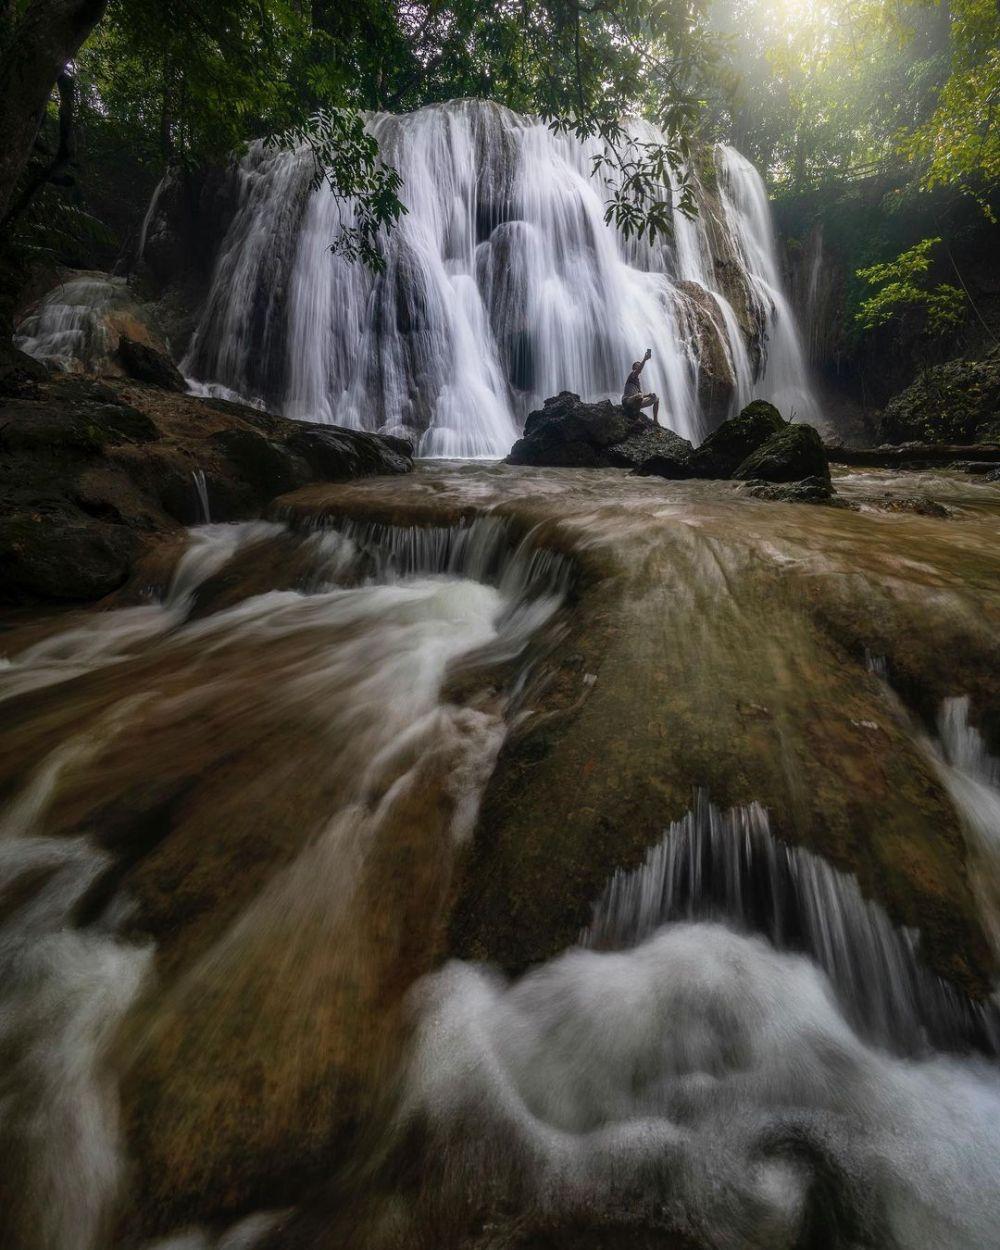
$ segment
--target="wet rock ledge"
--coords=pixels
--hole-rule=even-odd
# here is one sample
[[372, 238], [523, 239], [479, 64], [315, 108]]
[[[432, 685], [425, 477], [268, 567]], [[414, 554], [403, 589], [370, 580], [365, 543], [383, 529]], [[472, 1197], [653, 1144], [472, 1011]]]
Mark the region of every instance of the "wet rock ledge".
[[212, 520], [227, 521], [258, 516], [275, 496], [315, 481], [341, 481], [367, 475], [407, 473], [412, 467], [412, 446], [403, 440], [286, 419], [223, 400], [198, 398], [147, 382], [50, 374], [42, 365], [7, 345], [0, 347], [0, 601], [8, 603], [97, 599], [124, 584], [139, 557], [182, 527], [204, 520], [201, 497], [207, 497]]
[[786, 422], [774, 405], [760, 400], [751, 402], [738, 414], [723, 421], [698, 447], [639, 413], [631, 413], [607, 400], [589, 404], [572, 392], [561, 392], [527, 417], [523, 436], [513, 447], [507, 461], [512, 464], [557, 467], [623, 467], [639, 475], [672, 479], [731, 479], [741, 481], [745, 492], [757, 498], [786, 502], [826, 503], [835, 502], [826, 452], [818, 432], [807, 424]]

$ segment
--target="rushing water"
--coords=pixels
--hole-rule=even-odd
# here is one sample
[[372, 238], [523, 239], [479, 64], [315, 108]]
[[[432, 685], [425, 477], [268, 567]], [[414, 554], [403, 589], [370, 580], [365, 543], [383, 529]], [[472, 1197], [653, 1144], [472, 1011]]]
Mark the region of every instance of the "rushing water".
[[[481, 101], [464, 100], [370, 120], [382, 151], [402, 174], [407, 211], [384, 241], [387, 269], [378, 276], [330, 251], [331, 243], [351, 213], [325, 186], [312, 191], [309, 155], [274, 151], [256, 142], [234, 169], [238, 203], [216, 258], [211, 284], [182, 366], [195, 393], [243, 400], [290, 416], [411, 437], [422, 456], [502, 457], [515, 441], [527, 412], [564, 388], [590, 398], [619, 397], [632, 360], [652, 348], [643, 381], [661, 396], [663, 420], [696, 442], [725, 416], [758, 395], [772, 400], [788, 415], [808, 420], [816, 414], [795, 320], [782, 288], [768, 203], [761, 178], [747, 160], [725, 145], [705, 154], [693, 183], [700, 211], [693, 221], [675, 211], [671, 238], [628, 242], [603, 220], [607, 187], [590, 173], [597, 146], [553, 134], [544, 124]], [[61, 368], [104, 368], [116, 345], [108, 314], [129, 294], [124, 280], [84, 274], [51, 291], [18, 327], [19, 347]], [[157, 187], [141, 228], [139, 254], [162, 201]], [[639, 143], [659, 138], [647, 124], [636, 122], [632, 132]]]
[[[507, 453], [528, 410], [565, 388], [589, 397], [619, 396], [631, 361], [649, 345], [654, 353], [643, 378], [663, 397], [670, 425], [697, 440], [725, 413], [706, 411], [698, 390], [710, 369], [735, 408], [760, 393], [803, 419], [814, 412], [794, 321], [781, 289], [769, 212], [761, 178], [747, 161], [723, 146], [714, 153], [719, 199], [698, 187], [701, 212], [693, 222], [676, 213], [673, 240], [627, 243], [603, 220], [605, 189], [589, 172], [596, 147], [551, 133], [544, 125], [482, 101], [459, 101], [402, 116], [380, 115], [370, 122], [384, 155], [402, 174], [407, 211], [386, 243], [387, 271], [377, 277], [329, 252], [345, 210], [325, 188], [309, 193], [309, 159], [253, 146], [238, 168], [240, 204], [218, 256], [210, 294], [184, 366], [197, 381], [272, 404], [288, 415], [415, 436], [425, 456], [499, 456]], [[656, 138], [648, 127], [636, 126], [637, 139]]]
[[[282, 751], [275, 725], [299, 737], [300, 764], [337, 797], [311, 811], [313, 829], [296, 830], [301, 849], [232, 920], [151, 1015], [135, 1054], [141, 1057], [179, 1020], [218, 1030], [259, 992], [257, 1032], [267, 1023], [280, 1033], [279, 1046], [299, 1047], [296, 1079], [309, 1080], [323, 1020], [305, 1042], [293, 1003], [337, 992], [325, 965], [327, 940], [339, 941], [351, 966], [350, 912], [365, 884], [366, 863], [394, 851], [378, 842], [431, 794], [442, 824], [434, 858], [443, 866], [475, 820], [478, 796], [503, 738], [504, 696], [497, 690], [475, 707], [453, 704], [441, 695], [444, 680], [512, 663], [556, 611], [565, 593], [569, 567], [557, 557], [515, 547], [502, 524], [487, 521], [453, 531], [391, 530], [362, 526], [295, 537], [271, 523], [200, 527], [159, 601], [91, 616], [26, 648], [0, 674], [0, 696], [23, 717], [23, 733], [47, 742], [7, 805], [0, 843], [1, 958], [0, 1039], [9, 1061], [0, 1077], [0, 1140], [6, 1167], [21, 1183], [0, 1217], [2, 1244], [42, 1250], [94, 1250], [105, 1245], [124, 1165], [119, 1137], [118, 1086], [108, 1064], [109, 1045], [149, 974], [153, 942], [128, 930], [136, 902], [116, 882], [131, 857], [123, 831], [111, 850], [103, 797], [148, 784], [159, 786], [263, 748], [261, 774], [297, 804], [293, 770], [267, 756]], [[282, 542], [284, 559], [298, 558], [297, 590], [252, 592], [254, 563]], [[198, 596], [243, 558], [245, 588], [233, 604], [198, 616]], [[276, 960], [301, 966], [307, 987], [261, 987], [259, 974]], [[51, 691], [64, 709], [54, 730], [37, 715]], [[213, 746], [189, 727], [222, 717], [223, 735]], [[122, 759], [122, 744], [144, 740], [145, 750]], [[252, 819], [249, 808], [236, 801], [237, 819]], [[420, 836], [431, 840], [433, 823], [428, 815]], [[135, 821], [147, 801], [137, 791]]]
[[[406, 479], [354, 483], [286, 502], [284, 520], [195, 527], [171, 572], [142, 602], [14, 626], [1, 672], [0, 985], [0, 1244], [19, 1250], [474, 1250], [665, 1245], [728, 1250], [987, 1250], [1000, 1227], [1000, 1100], [993, 1005], [935, 967], [919, 910], [903, 925], [888, 875], [897, 856], [938, 911], [926, 923], [962, 941], [947, 912], [966, 889], [994, 941], [1000, 777], [964, 679], [942, 703], [934, 741], [885, 691], [895, 669], [894, 616], [918, 610], [936, 672], [944, 637], [990, 654], [997, 488], [953, 482], [950, 520], [757, 503], [727, 484], [672, 483], [599, 472], [424, 465]], [[847, 619], [889, 631], [848, 655], [825, 635], [842, 595], [854, 595]], [[478, 884], [470, 940], [449, 929], [466, 870]], [[968, 845], [968, 885], [934, 892], [962, 853], [945, 826], [951, 809]], [[532, 782], [577, 736], [586, 748], [559, 786]], [[514, 777], [507, 820], [477, 827], [480, 811], [501, 810], [505, 792], [486, 791], [498, 776]], [[526, 962], [500, 939], [542, 932]], [[927, 838], [915, 804], [938, 786]], [[750, 794], [712, 802], [731, 781]]]
[[700, 795], [695, 808], [680, 821], [672, 823], [637, 871], [615, 873], [580, 941], [583, 946], [614, 949], [639, 944], [669, 920], [716, 918], [765, 935], [777, 949], [804, 950], [826, 974], [838, 995], [844, 1013], [862, 1034], [905, 1053], [921, 1053], [930, 1045], [963, 1047], [971, 1043], [1000, 1053], [1000, 1017], [989, 1008], [967, 1004], [948, 984], [928, 974], [916, 955], [913, 935], [894, 929], [882, 908], [863, 897], [855, 881], [802, 848], [782, 845], [772, 837], [767, 814], [758, 804], [724, 813]]
[[75, 276], [53, 288], [18, 325], [14, 341], [20, 349], [52, 366], [71, 371], [97, 367], [118, 347], [108, 319], [115, 306], [128, 296], [126, 280], [96, 273]]

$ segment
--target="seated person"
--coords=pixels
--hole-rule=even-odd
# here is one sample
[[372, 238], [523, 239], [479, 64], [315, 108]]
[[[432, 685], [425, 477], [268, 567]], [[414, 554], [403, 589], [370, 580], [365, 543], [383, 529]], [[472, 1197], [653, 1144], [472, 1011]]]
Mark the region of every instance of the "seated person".
[[622, 406], [628, 413], [635, 413], [652, 405], [654, 422], [658, 423], [659, 397], [654, 393], [644, 393], [639, 378], [646, 361], [651, 358], [651, 349], [647, 349], [641, 361], [633, 362], [630, 372], [626, 381], [622, 398]]

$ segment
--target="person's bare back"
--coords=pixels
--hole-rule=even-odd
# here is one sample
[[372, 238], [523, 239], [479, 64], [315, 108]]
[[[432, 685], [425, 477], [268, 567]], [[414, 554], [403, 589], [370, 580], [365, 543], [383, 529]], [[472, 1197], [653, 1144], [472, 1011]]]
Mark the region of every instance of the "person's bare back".
[[658, 423], [659, 398], [654, 392], [644, 393], [640, 380], [640, 374], [646, 362], [652, 355], [651, 349], [647, 349], [642, 360], [633, 362], [630, 372], [626, 380], [622, 397], [622, 405], [628, 412], [637, 412], [652, 405], [654, 422]]

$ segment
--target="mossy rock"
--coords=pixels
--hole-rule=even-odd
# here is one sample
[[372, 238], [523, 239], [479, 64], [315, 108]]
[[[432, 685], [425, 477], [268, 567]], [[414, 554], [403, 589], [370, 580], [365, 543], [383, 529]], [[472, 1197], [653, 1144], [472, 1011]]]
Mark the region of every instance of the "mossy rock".
[[14, 600], [29, 596], [68, 600], [84, 600], [100, 598], [121, 586], [127, 577], [138, 546], [138, 537], [125, 527], [70, 517], [40, 514], [0, 518], [0, 581], [5, 599]]
[[829, 468], [827, 456], [821, 437], [815, 428], [808, 424], [787, 424], [748, 456], [733, 472], [733, 478], [744, 480], [754, 479], [772, 483], [796, 482], [806, 478], [817, 478], [829, 481]]
[[983, 360], [956, 360], [926, 370], [908, 387], [889, 402], [879, 421], [879, 440], [889, 443], [916, 441], [954, 444], [1000, 442], [1000, 351], [995, 351]]
[[118, 355], [127, 374], [131, 377], [143, 382], [181, 393], [188, 389], [184, 378], [172, 360], [166, 354], [147, 344], [123, 335], [119, 338]]
[[256, 431], [249, 429], [233, 428], [214, 433], [209, 441], [250, 485], [267, 497], [294, 489], [309, 479], [310, 475], [303, 464], [282, 444], [269, 440]]
[[691, 460], [691, 476], [701, 478], [729, 478], [745, 459], [787, 425], [776, 408], [766, 401], [758, 400], [747, 405], [737, 416], [727, 419], [695, 450]]
[[45, 382], [48, 377], [48, 370], [42, 363], [16, 348], [8, 341], [0, 339], [0, 396], [10, 397], [35, 394], [39, 383]]

